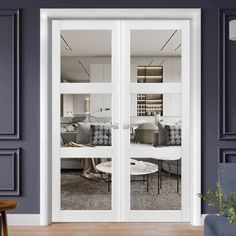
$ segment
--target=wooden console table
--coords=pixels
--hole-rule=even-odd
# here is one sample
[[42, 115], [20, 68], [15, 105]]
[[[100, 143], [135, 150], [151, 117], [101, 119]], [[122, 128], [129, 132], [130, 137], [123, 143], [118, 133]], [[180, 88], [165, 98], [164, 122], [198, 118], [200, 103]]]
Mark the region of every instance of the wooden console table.
[[16, 208], [18, 205], [16, 201], [12, 200], [0, 200], [0, 212], [2, 220], [2, 236], [8, 236], [8, 232], [7, 221], [6, 211]]

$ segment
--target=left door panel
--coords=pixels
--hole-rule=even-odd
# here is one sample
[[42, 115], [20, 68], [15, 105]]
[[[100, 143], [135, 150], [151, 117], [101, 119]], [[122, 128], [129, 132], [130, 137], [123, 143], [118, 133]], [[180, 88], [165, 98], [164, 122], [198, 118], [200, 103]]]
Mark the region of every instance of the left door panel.
[[67, 20], [52, 22], [52, 115], [52, 167], [53, 179], [52, 183], [53, 189], [52, 201], [53, 205], [53, 222], [80, 221], [118, 221], [120, 204], [119, 194], [120, 190], [119, 156], [120, 144], [119, 140], [120, 134], [119, 113], [120, 115], [119, 92], [120, 80], [119, 76], [120, 66], [120, 31], [120, 23], [116, 21], [94, 21]]

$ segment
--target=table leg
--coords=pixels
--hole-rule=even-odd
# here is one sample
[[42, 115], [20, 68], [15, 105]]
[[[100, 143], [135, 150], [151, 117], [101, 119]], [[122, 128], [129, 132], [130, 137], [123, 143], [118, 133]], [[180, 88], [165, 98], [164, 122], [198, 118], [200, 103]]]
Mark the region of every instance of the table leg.
[[162, 189], [162, 173], [161, 175], [162, 167], [162, 163], [163, 163], [161, 159], [160, 162], [160, 189]]
[[108, 192], [110, 192], [110, 188], [111, 180], [110, 182], [111, 177], [108, 173]]
[[160, 192], [160, 174], [161, 176], [160, 169], [161, 169], [160, 166], [161, 162], [160, 164], [160, 160], [158, 160], [158, 195]]
[[103, 179], [103, 174], [104, 173], [100, 172], [101, 178], [103, 181], [107, 183], [108, 187], [108, 192], [110, 192], [111, 176], [110, 174], [107, 174], [107, 181], [104, 177]]
[[179, 160], [177, 160], [177, 193], [179, 193]]
[[7, 221], [6, 211], [2, 211], [1, 213], [2, 221], [2, 236], [8, 236]]
[[148, 174], [146, 175], [147, 181], [147, 192], [149, 192], [149, 175]]

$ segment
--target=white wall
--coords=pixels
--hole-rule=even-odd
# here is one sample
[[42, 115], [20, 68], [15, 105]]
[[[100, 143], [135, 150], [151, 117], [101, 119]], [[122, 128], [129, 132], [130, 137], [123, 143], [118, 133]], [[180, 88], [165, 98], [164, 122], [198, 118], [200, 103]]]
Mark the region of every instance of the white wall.
[[62, 56], [61, 59], [61, 76], [68, 81], [73, 82], [89, 82], [89, 78], [87, 74], [78, 61], [80, 61], [89, 73], [90, 73], [90, 65], [93, 64], [110, 64], [111, 62], [110, 58], [108, 57], [82, 57], [66, 56]]
[[[90, 97], [90, 113], [92, 116], [103, 117], [109, 117], [111, 116], [111, 94], [91, 94]], [[97, 83], [102, 82], [107, 83], [111, 82], [111, 64], [106, 63], [108, 64], [91, 64], [90, 67], [90, 82], [93, 83]], [[110, 109], [110, 110], [106, 110], [106, 109]]]
[[72, 117], [74, 115], [73, 102], [73, 95], [71, 94], [64, 94], [63, 97], [63, 116], [66, 117]]
[[86, 110], [86, 98], [90, 98], [90, 95], [88, 94], [74, 94], [73, 97], [73, 106], [74, 114], [85, 114]]
[[[163, 81], [166, 82], [180, 82], [181, 80], [181, 57], [174, 57], [169, 60], [165, 60], [167, 61], [163, 64]], [[181, 94], [163, 94], [163, 116], [181, 116]]]

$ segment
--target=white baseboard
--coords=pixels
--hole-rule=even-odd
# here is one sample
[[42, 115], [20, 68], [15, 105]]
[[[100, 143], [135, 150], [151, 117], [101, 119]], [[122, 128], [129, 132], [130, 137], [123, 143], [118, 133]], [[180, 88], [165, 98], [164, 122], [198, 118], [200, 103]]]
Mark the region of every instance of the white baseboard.
[[7, 219], [9, 227], [10, 226], [39, 226], [40, 224], [40, 214], [7, 214]]
[[[11, 226], [40, 226], [40, 214], [9, 214], [7, 215], [8, 225]], [[202, 214], [201, 217], [201, 225], [205, 225], [204, 224], [205, 217], [209, 214]]]

